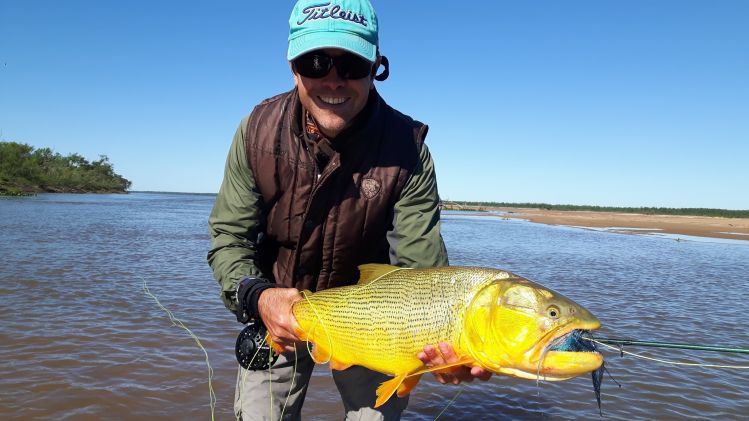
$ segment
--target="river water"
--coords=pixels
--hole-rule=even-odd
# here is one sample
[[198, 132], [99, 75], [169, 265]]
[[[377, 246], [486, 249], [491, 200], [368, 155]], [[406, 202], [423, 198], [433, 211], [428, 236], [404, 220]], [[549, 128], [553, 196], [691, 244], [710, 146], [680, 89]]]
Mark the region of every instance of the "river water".
[[[185, 331], [173, 325], [164, 311], [143, 291], [144, 281], [157, 299], [199, 337], [213, 369], [213, 388], [217, 397], [215, 419], [231, 419], [236, 367], [233, 352], [235, 338], [241, 328], [218, 299], [218, 288], [204, 259], [210, 243], [205, 224], [215, 196], [208, 195], [133, 193], [125, 195], [76, 195], [60, 194], [0, 199], [0, 413], [0, 419], [211, 419], [206, 355]], [[452, 265], [477, 265], [506, 269], [555, 289], [590, 309], [605, 325], [598, 336], [749, 347], [746, 313], [749, 306], [749, 241], [697, 241], [622, 234], [537, 224], [505, 218], [444, 212], [443, 231]], [[605, 376], [602, 390], [602, 410], [604, 419], [746, 419], [749, 409], [749, 369], [676, 366], [605, 350], [606, 366], [621, 387]], [[440, 419], [601, 419], [588, 375], [562, 382], [537, 382], [496, 376], [487, 382], [475, 382], [462, 387], [442, 386], [426, 376], [413, 392], [406, 420], [433, 420], [444, 410]], [[306, 419], [341, 419], [342, 409], [326, 366], [317, 366], [303, 413]], [[629, 351], [660, 359], [749, 367], [748, 355], [624, 347]]]

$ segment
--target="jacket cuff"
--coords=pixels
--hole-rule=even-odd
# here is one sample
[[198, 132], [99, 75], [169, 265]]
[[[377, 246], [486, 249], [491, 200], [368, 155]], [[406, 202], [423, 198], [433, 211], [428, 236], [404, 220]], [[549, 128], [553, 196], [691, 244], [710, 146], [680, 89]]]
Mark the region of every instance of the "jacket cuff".
[[238, 285], [236, 297], [237, 297], [237, 320], [242, 323], [246, 323], [253, 319], [260, 320], [258, 305], [260, 295], [264, 290], [280, 286], [264, 278], [250, 277], [244, 277]]

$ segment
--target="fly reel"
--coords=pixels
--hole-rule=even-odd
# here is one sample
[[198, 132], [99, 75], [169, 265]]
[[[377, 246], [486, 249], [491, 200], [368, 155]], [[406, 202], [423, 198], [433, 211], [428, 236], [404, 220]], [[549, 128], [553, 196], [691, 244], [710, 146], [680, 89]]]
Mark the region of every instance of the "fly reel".
[[261, 370], [266, 370], [272, 366], [278, 358], [278, 354], [269, 346], [265, 340], [267, 330], [260, 320], [251, 320], [247, 325], [240, 333], [236, 341], [235, 352], [238, 363], [245, 369], [254, 371]]

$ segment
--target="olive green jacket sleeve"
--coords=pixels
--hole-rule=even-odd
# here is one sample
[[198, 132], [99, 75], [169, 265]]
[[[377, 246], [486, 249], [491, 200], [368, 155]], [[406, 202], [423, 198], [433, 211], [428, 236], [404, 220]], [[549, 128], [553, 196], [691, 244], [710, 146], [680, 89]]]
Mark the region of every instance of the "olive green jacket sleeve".
[[420, 158], [420, 163], [405, 185], [400, 198], [395, 204], [393, 219], [393, 229], [386, 235], [390, 246], [390, 263], [399, 266], [418, 268], [423, 267], [448, 266], [448, 255], [440, 231], [440, 220], [439, 199], [434, 164], [426, 144], [421, 147]]
[[212, 246], [208, 254], [208, 262], [213, 271], [214, 276], [221, 286], [221, 297], [228, 309], [236, 311], [234, 296], [237, 285], [243, 276], [262, 276], [255, 263], [257, 238], [260, 227], [260, 195], [256, 187], [252, 172], [247, 163], [244, 141], [244, 133], [248, 117], [244, 117], [234, 136], [226, 162], [223, 181], [209, 219], [209, 232], [212, 238]]

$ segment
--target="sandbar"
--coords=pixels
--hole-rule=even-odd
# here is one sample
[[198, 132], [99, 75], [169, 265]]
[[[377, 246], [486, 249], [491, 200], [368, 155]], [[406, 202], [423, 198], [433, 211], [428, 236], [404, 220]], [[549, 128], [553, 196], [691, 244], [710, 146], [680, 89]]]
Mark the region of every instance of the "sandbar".
[[605, 228], [613, 231], [636, 234], [646, 234], [659, 233], [740, 240], [749, 241], [749, 218], [735, 218], [671, 215], [652, 215], [628, 213], [584, 211], [559, 211], [539, 209], [499, 207], [495, 208], [483, 208], [489, 211], [500, 211], [504, 213], [498, 216], [522, 219], [538, 223], [589, 228]]

